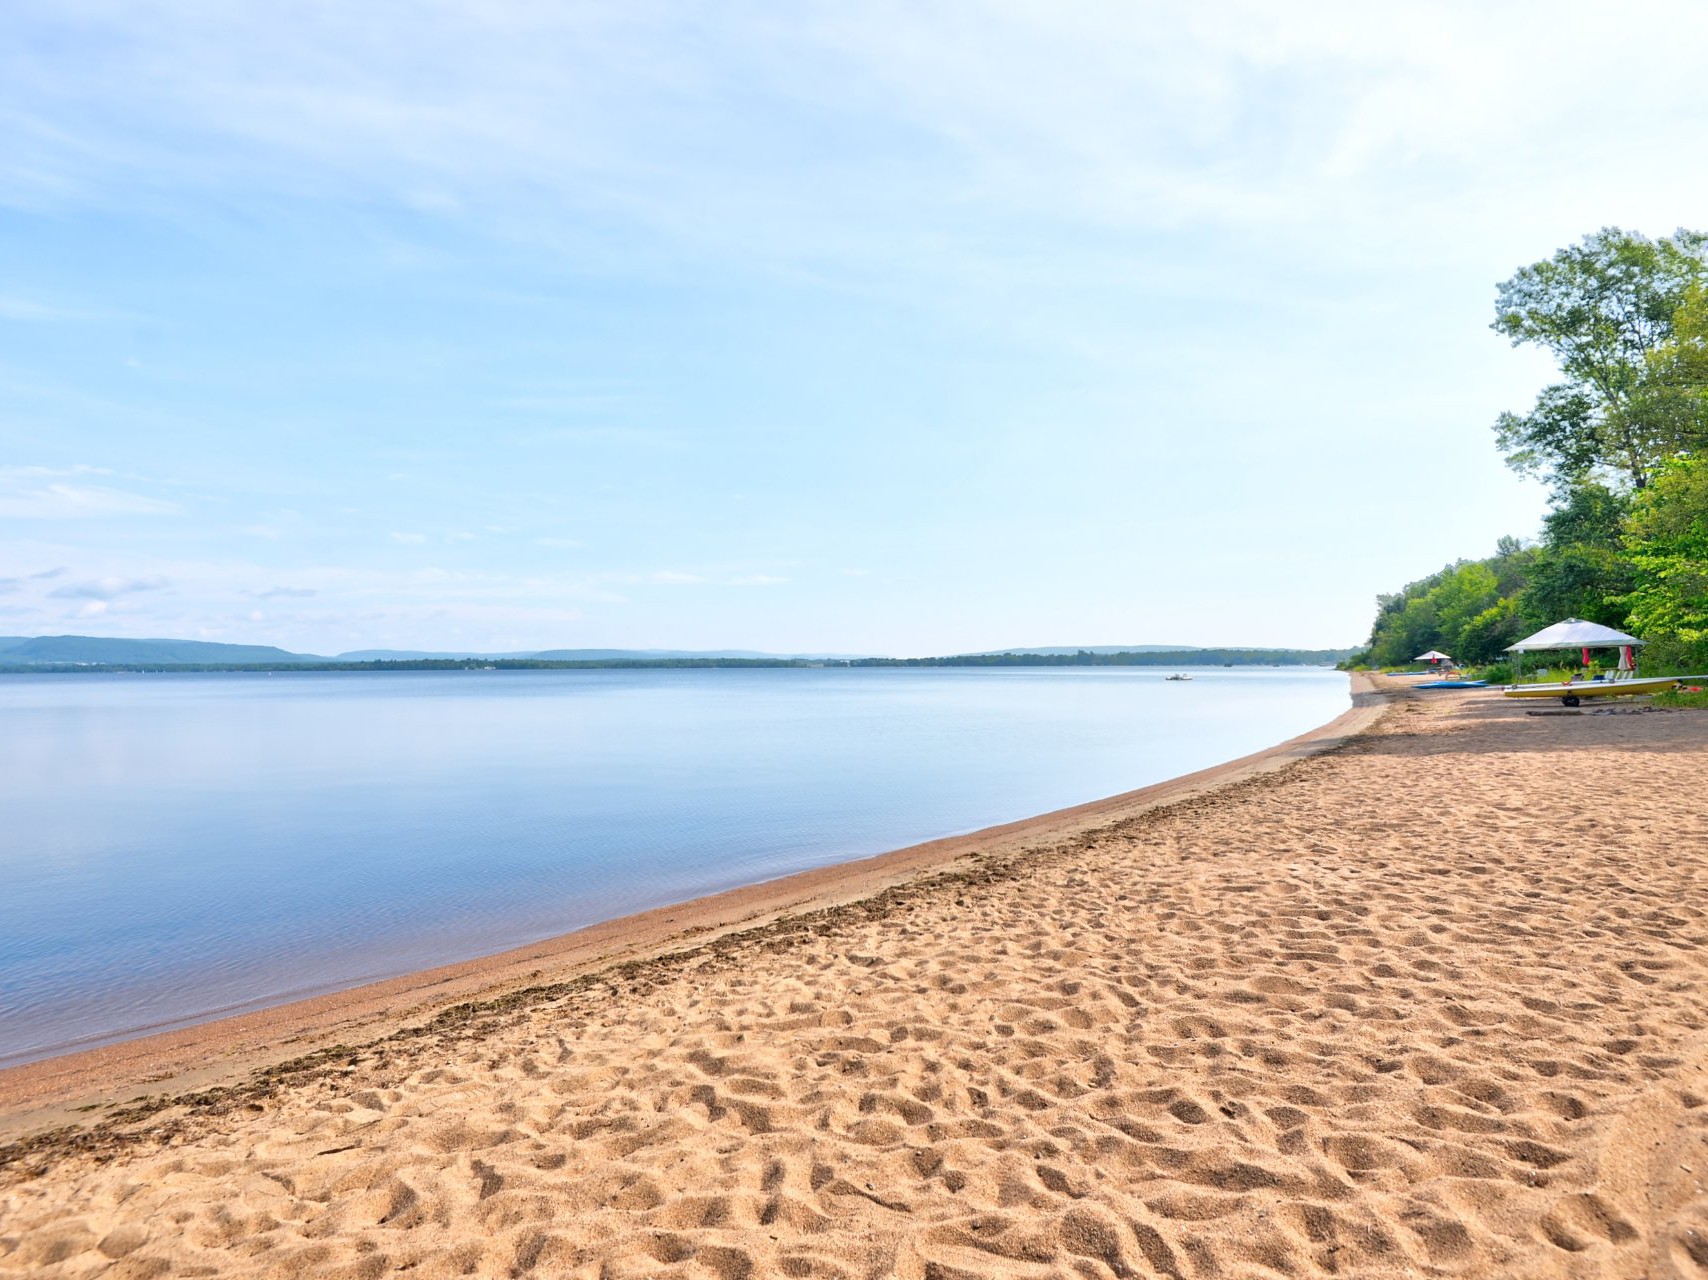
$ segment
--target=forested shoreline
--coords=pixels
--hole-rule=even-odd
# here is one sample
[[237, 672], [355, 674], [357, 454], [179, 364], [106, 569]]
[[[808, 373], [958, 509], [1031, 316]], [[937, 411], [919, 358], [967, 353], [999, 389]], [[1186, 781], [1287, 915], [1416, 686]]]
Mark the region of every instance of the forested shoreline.
[[1349, 664], [1394, 667], [1434, 648], [1498, 674], [1507, 644], [1570, 616], [1622, 629], [1647, 640], [1644, 668], [1664, 672], [1708, 672], [1708, 245], [1708, 235], [1684, 229], [1657, 240], [1609, 227], [1520, 270], [1498, 287], [1494, 328], [1516, 345], [1538, 345], [1551, 353], [1561, 374], [1525, 413], [1502, 413], [1493, 428], [1508, 465], [1550, 487], [1550, 508], [1536, 541], [1503, 538], [1491, 557], [1455, 562], [1395, 593], [1380, 595], [1370, 642]]

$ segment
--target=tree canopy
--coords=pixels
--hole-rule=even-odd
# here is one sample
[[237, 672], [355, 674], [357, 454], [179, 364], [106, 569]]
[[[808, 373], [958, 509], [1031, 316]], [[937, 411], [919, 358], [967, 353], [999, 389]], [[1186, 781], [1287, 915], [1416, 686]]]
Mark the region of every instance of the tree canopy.
[[1699, 295], [1708, 271], [1708, 235], [1683, 229], [1658, 241], [1611, 226], [1520, 270], [1497, 288], [1496, 317], [1491, 327], [1516, 345], [1538, 345], [1553, 354], [1563, 379], [1545, 388], [1527, 414], [1503, 413], [1495, 425], [1500, 444], [1511, 466], [1567, 487], [1595, 480], [1638, 489], [1646, 488], [1664, 457], [1704, 443], [1703, 422], [1689, 393], [1682, 394], [1678, 379], [1699, 347], [1681, 351], [1676, 342], [1679, 313]]
[[1516, 602], [1526, 566], [1534, 559], [1536, 551], [1508, 542], [1491, 558], [1481, 561], [1459, 561], [1407, 587], [1400, 594], [1379, 597], [1379, 610], [1367, 659], [1380, 667], [1404, 664], [1430, 649], [1442, 650], [1463, 663], [1497, 661], [1505, 647], [1524, 634], [1524, 614]]
[[1690, 646], [1708, 648], [1708, 561], [1708, 457], [1690, 457], [1670, 461], [1647, 490], [1637, 498], [1627, 525], [1627, 544], [1634, 584], [1623, 602], [1629, 608], [1628, 624], [1644, 633], [1674, 636]]

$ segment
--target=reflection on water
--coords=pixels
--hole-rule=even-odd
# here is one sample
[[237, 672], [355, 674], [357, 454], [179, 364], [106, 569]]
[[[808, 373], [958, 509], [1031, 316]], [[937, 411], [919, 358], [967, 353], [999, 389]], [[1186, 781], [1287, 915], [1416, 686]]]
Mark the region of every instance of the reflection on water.
[[0, 1062], [501, 950], [617, 915], [1114, 794], [1254, 751], [1326, 721], [1349, 705], [1345, 676], [1319, 670], [1198, 671], [1193, 682], [1167, 683], [1156, 669], [710, 670], [0, 677]]

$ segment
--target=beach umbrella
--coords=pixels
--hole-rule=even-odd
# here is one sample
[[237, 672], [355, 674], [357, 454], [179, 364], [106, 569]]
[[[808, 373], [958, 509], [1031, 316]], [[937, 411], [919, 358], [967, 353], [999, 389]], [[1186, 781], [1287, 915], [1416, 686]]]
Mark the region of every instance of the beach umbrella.
[[1413, 659], [1415, 661], [1429, 661], [1432, 666], [1442, 661], [1451, 661], [1449, 655], [1432, 649], [1420, 655]]

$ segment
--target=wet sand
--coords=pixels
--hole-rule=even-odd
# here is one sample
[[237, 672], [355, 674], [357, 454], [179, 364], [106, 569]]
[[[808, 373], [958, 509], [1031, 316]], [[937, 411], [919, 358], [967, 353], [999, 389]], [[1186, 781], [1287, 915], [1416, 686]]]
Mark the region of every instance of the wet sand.
[[[0, 1175], [0, 1274], [414, 1276], [1708, 1276], [1708, 712], [1548, 714], [1485, 695], [1400, 696], [1268, 759], [1012, 827], [626, 922], [620, 929], [334, 999], [0, 1074], [0, 1108], [16, 1142]], [[201, 1096], [105, 1106], [212, 1084]], [[77, 1115], [78, 1132], [40, 1132]]]

